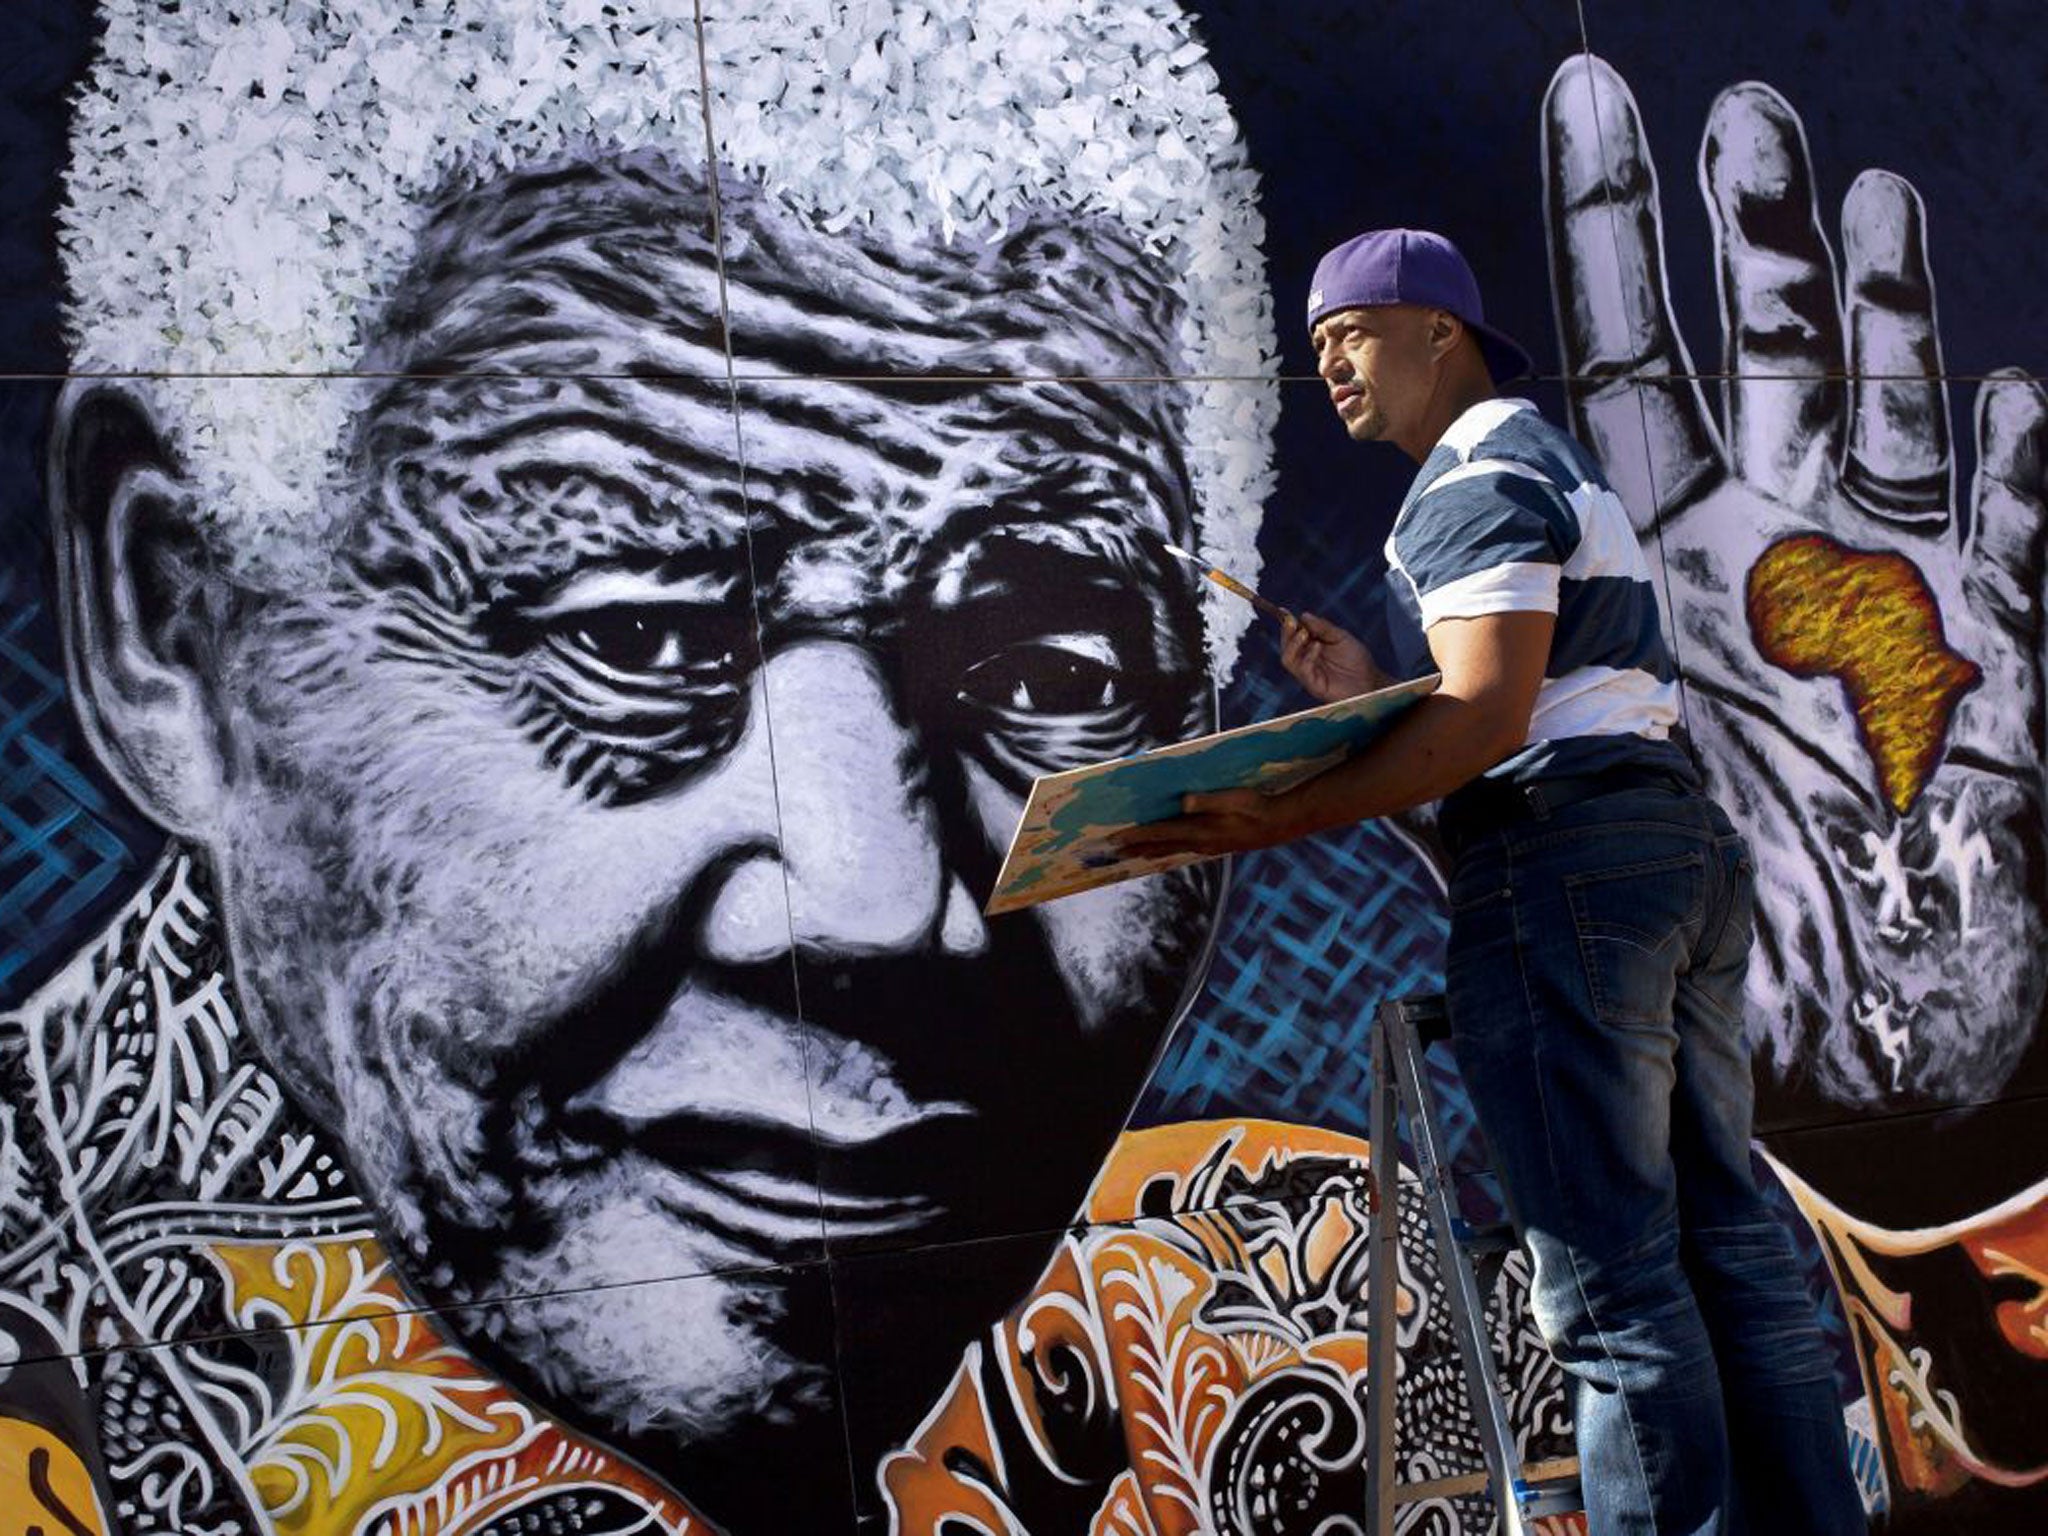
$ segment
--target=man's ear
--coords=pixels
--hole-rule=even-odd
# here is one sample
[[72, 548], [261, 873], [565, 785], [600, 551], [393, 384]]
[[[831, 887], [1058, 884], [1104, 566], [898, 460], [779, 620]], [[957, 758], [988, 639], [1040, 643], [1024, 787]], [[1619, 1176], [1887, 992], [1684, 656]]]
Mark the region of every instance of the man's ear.
[[70, 690], [88, 741], [103, 765], [138, 808], [169, 830], [203, 838], [215, 822], [224, 768], [211, 687], [225, 593], [212, 573], [194, 496], [149, 402], [125, 383], [73, 379], [58, 398], [47, 469], [61, 623]]
[[1440, 361], [1452, 352], [1466, 333], [1467, 327], [1459, 317], [1446, 310], [1437, 309], [1430, 312], [1426, 335], [1432, 358]]

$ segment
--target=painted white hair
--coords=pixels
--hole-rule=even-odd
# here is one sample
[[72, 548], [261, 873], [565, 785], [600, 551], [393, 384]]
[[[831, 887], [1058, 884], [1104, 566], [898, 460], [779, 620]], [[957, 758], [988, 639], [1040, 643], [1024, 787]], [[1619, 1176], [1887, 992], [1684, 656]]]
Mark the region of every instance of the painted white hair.
[[[78, 371], [155, 375], [146, 386], [245, 579], [276, 583], [323, 549], [343, 506], [334, 484], [338, 453], [369, 385], [330, 377], [352, 371], [440, 193], [454, 178], [522, 167], [592, 142], [701, 166], [705, 142], [692, 0], [206, 0], [102, 0], [106, 31], [78, 100], [60, 235], [69, 283], [67, 321]], [[1109, 215], [1164, 262], [1186, 309], [1179, 339], [1201, 552], [1222, 568], [1253, 577], [1278, 409], [1274, 335], [1254, 177], [1213, 69], [1173, 0], [708, 0], [704, 31], [720, 166], [750, 178], [828, 231], [862, 223], [899, 240], [996, 236], [1027, 209]], [[1211, 662], [1227, 676], [1250, 614], [1242, 603], [1204, 589]]]

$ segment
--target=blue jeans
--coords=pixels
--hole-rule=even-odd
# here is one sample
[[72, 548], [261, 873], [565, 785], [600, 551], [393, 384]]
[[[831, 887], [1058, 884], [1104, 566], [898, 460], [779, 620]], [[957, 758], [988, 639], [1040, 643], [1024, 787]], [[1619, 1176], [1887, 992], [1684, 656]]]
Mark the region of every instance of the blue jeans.
[[1866, 1530], [1827, 1348], [1788, 1236], [1759, 1193], [1750, 1158], [1753, 1088], [1743, 1025], [1743, 985], [1752, 934], [1753, 871], [1747, 846], [1710, 798], [1678, 788], [1629, 788], [1480, 830], [1445, 822], [1454, 855], [1446, 993], [1457, 1057], [1510, 1207], [1533, 1260], [1532, 1314], [1558, 1361], [1575, 1380], [1576, 1423], [1591, 1536], [1845, 1535]]

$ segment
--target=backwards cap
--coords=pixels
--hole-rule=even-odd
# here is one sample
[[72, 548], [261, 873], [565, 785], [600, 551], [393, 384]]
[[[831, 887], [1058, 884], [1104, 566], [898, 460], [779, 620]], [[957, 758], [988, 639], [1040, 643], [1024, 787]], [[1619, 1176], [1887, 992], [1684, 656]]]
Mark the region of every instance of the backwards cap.
[[1457, 316], [1473, 334], [1497, 385], [1529, 373], [1531, 362], [1528, 352], [1503, 332], [1485, 324], [1478, 282], [1469, 265], [1452, 241], [1434, 231], [1389, 229], [1363, 233], [1329, 251], [1319, 262], [1311, 282], [1307, 321], [1310, 331], [1327, 315], [1344, 309], [1406, 304], [1445, 310]]

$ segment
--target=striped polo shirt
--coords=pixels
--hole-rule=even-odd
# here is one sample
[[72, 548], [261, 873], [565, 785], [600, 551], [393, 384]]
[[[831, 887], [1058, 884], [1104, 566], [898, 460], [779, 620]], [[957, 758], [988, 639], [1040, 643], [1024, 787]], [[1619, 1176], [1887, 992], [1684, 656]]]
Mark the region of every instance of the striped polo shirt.
[[1632, 762], [1687, 770], [1687, 758], [1668, 735], [1678, 716], [1675, 670], [1665, 642], [1650, 574], [1626, 509], [1586, 449], [1524, 400], [1488, 399], [1461, 413], [1421, 465], [1387, 540], [1387, 640], [1395, 676], [1412, 677], [1434, 670], [1424, 632], [1440, 620], [1515, 611], [1545, 611], [1558, 615], [1551, 653], [1524, 746], [1487, 772], [1489, 777], [1525, 781], [1553, 775], [1590, 773]]

